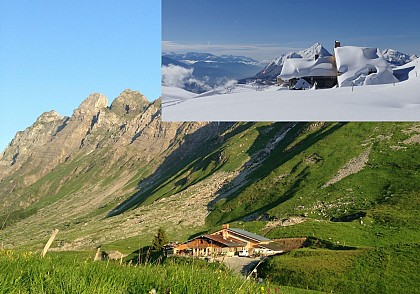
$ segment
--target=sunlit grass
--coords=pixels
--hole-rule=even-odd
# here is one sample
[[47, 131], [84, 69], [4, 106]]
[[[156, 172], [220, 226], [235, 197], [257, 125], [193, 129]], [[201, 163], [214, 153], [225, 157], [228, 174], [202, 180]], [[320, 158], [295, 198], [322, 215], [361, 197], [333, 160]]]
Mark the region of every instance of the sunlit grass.
[[261, 285], [251, 281], [246, 281], [239, 276], [222, 267], [212, 266], [205, 266], [201, 263], [179, 263], [172, 262], [157, 264], [130, 265], [123, 263], [109, 261], [101, 262], [94, 262], [88, 257], [84, 259], [76, 255], [52, 255], [42, 258], [37, 254], [29, 252], [17, 252], [9, 250], [0, 251], [0, 293], [147, 293], [153, 288], [159, 293], [259, 293]]

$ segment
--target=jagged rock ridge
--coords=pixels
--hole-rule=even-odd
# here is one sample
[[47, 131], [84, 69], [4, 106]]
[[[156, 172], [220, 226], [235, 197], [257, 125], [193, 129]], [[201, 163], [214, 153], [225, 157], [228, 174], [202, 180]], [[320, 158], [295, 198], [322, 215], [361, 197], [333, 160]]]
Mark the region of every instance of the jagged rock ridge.
[[109, 149], [114, 158], [118, 159], [120, 155], [131, 156], [149, 161], [170, 147], [175, 138], [181, 139], [185, 134], [183, 129], [188, 129], [191, 133], [206, 123], [189, 124], [176, 123], [172, 124], [161, 122], [160, 117], [160, 108], [159, 101], [149, 102], [141, 93], [125, 89], [108, 108], [108, 100], [104, 95], [96, 93], [92, 94], [75, 109], [71, 117], [62, 117], [55, 111], [47, 112], [41, 115], [34, 124], [23, 131], [18, 133], [0, 157], [0, 181], [18, 172], [21, 182], [14, 181], [11, 189], [15, 189], [32, 184], [54, 169], [57, 165], [77, 156], [98, 150]]

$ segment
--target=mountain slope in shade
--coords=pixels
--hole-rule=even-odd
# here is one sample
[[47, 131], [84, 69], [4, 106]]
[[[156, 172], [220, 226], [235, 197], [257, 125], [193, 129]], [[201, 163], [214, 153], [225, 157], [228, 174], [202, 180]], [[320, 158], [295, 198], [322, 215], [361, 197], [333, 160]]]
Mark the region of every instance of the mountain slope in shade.
[[217, 63], [241, 63], [245, 64], [258, 66], [259, 62], [252, 58], [244, 56], [230, 55], [220, 55], [220, 56], [209, 53], [190, 52], [182, 54], [171, 52], [168, 53], [163, 53], [162, 56], [187, 64], [193, 64], [198, 62]]
[[408, 63], [418, 58], [418, 56], [416, 55], [411, 55], [392, 49], [387, 49], [382, 51], [382, 54], [386, 61], [393, 66], [400, 66]]
[[173, 64], [171, 65], [179, 66], [185, 68], [191, 68], [191, 66], [185, 63], [179, 61], [167, 56], [162, 56], [162, 66], [167, 66]]

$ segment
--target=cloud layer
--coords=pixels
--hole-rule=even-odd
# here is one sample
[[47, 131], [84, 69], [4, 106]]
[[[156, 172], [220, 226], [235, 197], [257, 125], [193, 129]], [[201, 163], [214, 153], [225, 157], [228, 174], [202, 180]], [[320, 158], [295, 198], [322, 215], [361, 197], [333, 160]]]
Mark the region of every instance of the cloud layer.
[[177, 87], [182, 88], [185, 82], [186, 81], [192, 77], [193, 69], [189, 69], [171, 64], [167, 66], [162, 66], [162, 82], [164, 85], [173, 86]]

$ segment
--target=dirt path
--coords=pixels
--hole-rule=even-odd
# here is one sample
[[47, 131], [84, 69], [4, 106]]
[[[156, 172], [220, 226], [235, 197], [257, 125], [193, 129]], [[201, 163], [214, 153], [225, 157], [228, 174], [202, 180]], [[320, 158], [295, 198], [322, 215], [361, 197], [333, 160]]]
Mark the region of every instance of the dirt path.
[[[251, 270], [257, 265], [260, 260], [260, 258], [256, 258], [242, 257], [234, 256], [236, 257], [224, 257], [223, 261], [226, 266], [234, 271], [239, 273], [245, 277], [246, 277]], [[220, 261], [222, 261], [223, 260], [221, 258]]]

